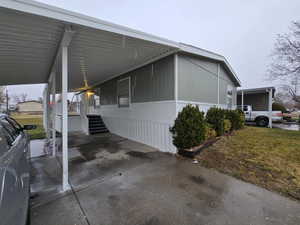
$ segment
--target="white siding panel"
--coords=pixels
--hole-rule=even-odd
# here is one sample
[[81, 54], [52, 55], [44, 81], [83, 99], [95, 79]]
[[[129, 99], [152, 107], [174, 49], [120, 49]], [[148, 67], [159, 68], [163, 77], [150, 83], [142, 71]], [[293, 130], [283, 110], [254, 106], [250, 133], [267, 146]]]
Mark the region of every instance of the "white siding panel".
[[208, 103], [201, 102], [185, 101], [177, 101], [176, 107], [177, 113], [181, 111], [182, 111], [182, 110], [185, 106], [189, 104], [196, 105], [199, 107], [200, 111], [202, 111], [206, 113], [211, 107], [217, 107], [225, 109], [227, 109], [227, 105], [225, 104], [220, 104], [220, 105]]
[[101, 106], [100, 112], [106, 125], [111, 132], [126, 138], [134, 140], [148, 145], [158, 149], [161, 151], [175, 153], [176, 149], [172, 142], [172, 138], [169, 129], [174, 122], [176, 114], [176, 105], [175, 101], [162, 101], [160, 102], [132, 103], [129, 108], [119, 108], [115, 105]]

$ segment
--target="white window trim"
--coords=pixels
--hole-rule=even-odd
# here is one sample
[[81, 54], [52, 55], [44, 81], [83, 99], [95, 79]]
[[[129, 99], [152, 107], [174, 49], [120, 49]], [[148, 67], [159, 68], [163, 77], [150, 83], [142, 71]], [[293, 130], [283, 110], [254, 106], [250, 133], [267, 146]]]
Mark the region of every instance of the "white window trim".
[[[227, 94], [226, 92], [227, 97], [226, 102], [227, 108], [229, 108], [229, 99], [231, 99], [231, 102], [230, 109], [234, 108], [233, 107], [233, 92], [234, 88], [233, 86], [228, 84], [227, 87]], [[231, 91], [231, 95], [229, 94], [228, 93], [229, 89]]]
[[[131, 106], [131, 77], [129, 76], [118, 80], [117, 85], [117, 104], [118, 108], [130, 108]], [[120, 107], [119, 100], [119, 92], [118, 87], [119, 89], [119, 82], [120, 82], [128, 79], [129, 80], [128, 84], [129, 92], [129, 102], [128, 107]]]

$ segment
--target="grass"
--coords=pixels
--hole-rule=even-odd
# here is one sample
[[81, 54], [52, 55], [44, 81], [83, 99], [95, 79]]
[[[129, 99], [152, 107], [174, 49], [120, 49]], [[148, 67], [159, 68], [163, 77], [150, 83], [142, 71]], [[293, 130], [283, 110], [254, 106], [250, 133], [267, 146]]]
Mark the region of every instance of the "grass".
[[29, 133], [31, 140], [36, 139], [41, 139], [45, 138], [45, 132], [43, 126], [43, 119], [41, 115], [27, 115], [21, 114], [19, 115], [12, 115], [13, 118], [22, 125], [37, 125], [37, 129], [26, 131]]
[[275, 191], [287, 196], [300, 200], [300, 132], [277, 129], [273, 129], [252, 127], [248, 127], [235, 132], [233, 136], [222, 137], [220, 140], [197, 156], [198, 159], [203, 166], [216, 169], [221, 172], [225, 173], [243, 180], [263, 187], [269, 190]]

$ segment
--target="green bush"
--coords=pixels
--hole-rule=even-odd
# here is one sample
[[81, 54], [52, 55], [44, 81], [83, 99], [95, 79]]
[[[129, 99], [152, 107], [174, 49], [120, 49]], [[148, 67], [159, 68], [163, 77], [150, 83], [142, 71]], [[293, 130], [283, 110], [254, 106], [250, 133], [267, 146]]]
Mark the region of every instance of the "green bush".
[[206, 140], [216, 137], [216, 135], [217, 135], [215, 130], [212, 128], [210, 124], [206, 124], [205, 141]]
[[245, 119], [244, 113], [240, 110], [225, 110], [225, 118], [229, 120], [230, 120], [231, 124], [231, 131], [240, 129], [244, 127]]
[[230, 132], [232, 127], [231, 122], [229, 119], [225, 119], [224, 122], [224, 131], [225, 133], [229, 133]]
[[205, 141], [206, 127], [205, 119], [204, 117], [204, 113], [199, 110], [198, 106], [187, 105], [181, 112], [179, 112], [174, 124], [174, 126], [170, 128], [170, 132], [172, 133], [173, 137], [173, 144], [179, 149], [184, 149], [191, 148], [197, 146], [201, 144]]
[[216, 131], [217, 135], [217, 136], [221, 136], [225, 133], [224, 126], [225, 114], [225, 110], [224, 110], [220, 108], [212, 107], [207, 111], [206, 118], [207, 123], [211, 125], [214, 130]]

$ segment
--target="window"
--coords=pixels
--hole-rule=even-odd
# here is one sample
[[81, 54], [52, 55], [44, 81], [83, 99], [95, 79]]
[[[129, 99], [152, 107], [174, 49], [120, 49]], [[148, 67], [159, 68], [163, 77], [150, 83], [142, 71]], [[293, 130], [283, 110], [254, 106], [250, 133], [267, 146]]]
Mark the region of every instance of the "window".
[[118, 81], [117, 89], [117, 93], [118, 103], [119, 107], [129, 107], [130, 103], [130, 78], [128, 77], [123, 79], [122, 79]]
[[12, 143], [10, 138], [8, 134], [4, 132], [3, 127], [2, 129], [0, 125], [0, 157], [9, 150], [9, 147], [11, 144]]
[[16, 129], [17, 133], [20, 133], [21, 129], [22, 131], [22, 126], [15, 120], [12, 118], [7, 117], [6, 119], [11, 125], [12, 126]]
[[2, 119], [1, 122], [2, 128], [3, 126], [3, 131], [7, 139], [8, 144], [11, 145], [13, 144], [11, 143], [13, 143], [17, 136], [15, 130], [6, 120]]
[[230, 109], [232, 108], [232, 102], [233, 88], [231, 85], [228, 85], [227, 88], [227, 108]]

